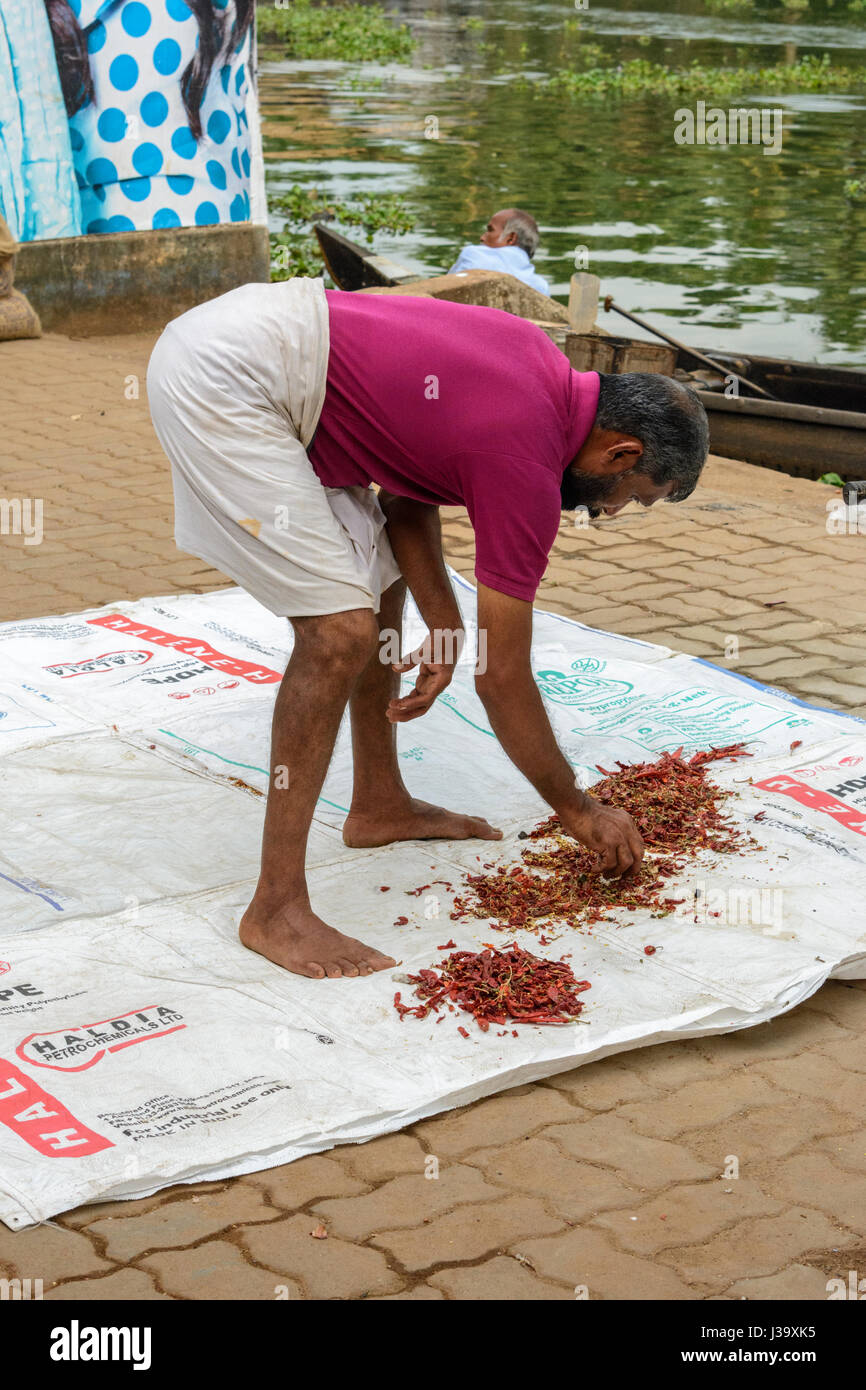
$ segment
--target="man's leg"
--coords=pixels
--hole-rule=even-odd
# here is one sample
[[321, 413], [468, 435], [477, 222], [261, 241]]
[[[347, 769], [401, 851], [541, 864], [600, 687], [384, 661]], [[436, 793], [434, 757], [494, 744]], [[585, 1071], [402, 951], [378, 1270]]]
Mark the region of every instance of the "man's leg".
[[[481, 818], [451, 812], [412, 797], [403, 782], [398, 763], [396, 725], [386, 718], [387, 703], [399, 694], [400, 676], [380, 660], [380, 649], [375, 650], [355, 685], [350, 698], [354, 775], [352, 804], [342, 833], [345, 843], [354, 847], [374, 847], [400, 840], [423, 839], [501, 838], [501, 833]], [[406, 583], [400, 579], [383, 594], [378, 620], [380, 630], [401, 632]]]
[[343, 712], [353, 688], [375, 650], [378, 638], [376, 620], [369, 610], [359, 609], [329, 616], [294, 619], [295, 645], [277, 695], [272, 729], [271, 778], [266, 811], [260, 877], [253, 899], [241, 922], [240, 935], [243, 944], [292, 972], [315, 978], [364, 975], [393, 966], [396, 961], [326, 925], [311, 909], [305, 875], [306, 846], [312, 817], [326, 775]]

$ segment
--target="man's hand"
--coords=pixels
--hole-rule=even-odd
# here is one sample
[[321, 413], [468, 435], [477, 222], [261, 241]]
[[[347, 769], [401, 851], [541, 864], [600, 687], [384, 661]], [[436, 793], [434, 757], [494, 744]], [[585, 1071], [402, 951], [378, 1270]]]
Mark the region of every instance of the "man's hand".
[[644, 844], [632, 818], [623, 810], [608, 806], [587, 795], [585, 809], [578, 811], [560, 812], [560, 821], [564, 829], [580, 843], [597, 854], [597, 862], [592, 871], [615, 877], [638, 872], [645, 853]]
[[445, 690], [452, 680], [455, 666], [463, 646], [465, 634], [460, 628], [444, 631], [439, 630], [429, 633], [423, 644], [400, 661], [392, 664], [392, 670], [404, 674], [416, 666], [420, 667], [413, 692], [390, 701], [386, 713], [390, 722], [407, 722], [426, 713], [439, 695]]
[[478, 619], [479, 631], [487, 634], [487, 669], [476, 674], [476, 686], [493, 729], [508, 756], [560, 818], [565, 831], [598, 855], [597, 870], [615, 875], [636, 871], [643, 857], [645, 848], [633, 820], [624, 811], [604, 805], [575, 787], [574, 771], [559, 749], [531, 669], [532, 605], [479, 584]]

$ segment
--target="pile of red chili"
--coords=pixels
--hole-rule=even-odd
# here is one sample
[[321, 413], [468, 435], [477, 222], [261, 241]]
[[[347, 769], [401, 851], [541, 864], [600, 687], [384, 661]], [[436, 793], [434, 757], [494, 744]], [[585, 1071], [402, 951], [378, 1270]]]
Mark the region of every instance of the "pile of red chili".
[[[513, 943], [500, 950], [488, 945], [482, 952], [455, 951], [439, 963], [438, 970], [425, 969], [407, 978], [416, 986], [414, 994], [421, 1002], [416, 1006], [402, 1004], [399, 991], [394, 995], [394, 1005], [402, 1020], [407, 1014], [421, 1020], [444, 1004], [453, 1010], [455, 1006], [474, 1017], [480, 1029], [486, 1032], [492, 1024], [567, 1024], [578, 1016], [584, 1005], [576, 996], [590, 987], [589, 982], [576, 980], [571, 968], [563, 961], [551, 961], [535, 956]], [[469, 1036], [465, 1029], [460, 1027], [463, 1036]]]
[[638, 873], [623, 879], [606, 879], [594, 870], [596, 856], [564, 833], [555, 815], [542, 822], [527, 838], [549, 842], [548, 847], [530, 847], [522, 852], [523, 864], [465, 876], [466, 893], [455, 898], [452, 919], [489, 918], [496, 930], [536, 929], [549, 918], [574, 927], [599, 922], [613, 909], [648, 910], [655, 916], [666, 916], [683, 900], [664, 895], [665, 880], [683, 868], [686, 861], [706, 849], [724, 853], [747, 850], [756, 844], [752, 837], [734, 827], [723, 815], [720, 807], [730, 794], [707, 779], [706, 766], [717, 760], [750, 756], [740, 743], [682, 758], [682, 749], [662, 755], [655, 763], [619, 764], [616, 773], [599, 767], [604, 776], [591, 790], [597, 800], [629, 811], [649, 851]]

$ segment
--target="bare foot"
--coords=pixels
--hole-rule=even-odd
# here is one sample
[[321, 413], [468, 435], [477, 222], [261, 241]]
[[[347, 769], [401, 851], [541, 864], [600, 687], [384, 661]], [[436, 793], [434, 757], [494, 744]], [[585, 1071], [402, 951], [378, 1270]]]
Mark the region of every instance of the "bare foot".
[[252, 903], [240, 923], [239, 937], [245, 946], [293, 973], [312, 978], [335, 978], [365, 976], [395, 966], [395, 960], [329, 926], [308, 907], [286, 906], [270, 917], [255, 912]]
[[343, 839], [346, 846], [362, 848], [379, 847], [396, 841], [434, 839], [450, 840], [476, 838], [487, 840], [500, 840], [503, 832], [495, 828], [482, 818], [455, 813], [411, 797], [405, 804], [366, 813], [351, 810], [343, 826]]

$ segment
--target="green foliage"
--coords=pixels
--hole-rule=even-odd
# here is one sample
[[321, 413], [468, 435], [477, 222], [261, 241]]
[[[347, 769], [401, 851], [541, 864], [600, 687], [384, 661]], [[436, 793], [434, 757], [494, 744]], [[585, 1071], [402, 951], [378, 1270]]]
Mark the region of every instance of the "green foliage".
[[704, 0], [706, 8], [712, 13], [741, 13], [752, 12], [755, 7], [755, 0]]
[[271, 281], [282, 281], [299, 277], [317, 277], [323, 274], [324, 264], [318, 244], [313, 236], [299, 234], [285, 229], [278, 233], [270, 233], [270, 252], [271, 256], [270, 273]]
[[845, 197], [852, 200], [856, 200], [866, 194], [866, 180], [856, 178], [852, 178], [845, 181], [843, 185], [843, 193]]
[[361, 227], [368, 238], [372, 238], [379, 230], [398, 235], [413, 230], [416, 219], [407, 209], [403, 195], [375, 193], [362, 193], [357, 200], [349, 202], [326, 201], [316, 189], [295, 184], [286, 192], [271, 199], [271, 209], [284, 215], [288, 227], [299, 228], [319, 220], [334, 220], [347, 227]]
[[[824, 5], [821, 0], [704, 0], [704, 6], [711, 13], [731, 13], [750, 14], [783, 20], [797, 18], [809, 12], [817, 19], [823, 17]], [[866, 11], [866, 0], [841, 0], [841, 8], [856, 13]]]
[[257, 7], [257, 27], [264, 57], [381, 62], [407, 62], [413, 53], [415, 42], [407, 26], [395, 24], [379, 4], [366, 5], [351, 3], [335, 5], [313, 5], [310, 0], [292, 0], [288, 8], [276, 8], [271, 5]]
[[827, 91], [844, 90], [866, 83], [866, 67], [854, 68], [832, 65], [828, 54], [819, 59], [808, 54], [795, 63], [758, 67], [712, 67], [696, 62], [684, 69], [669, 69], [664, 65], [641, 59], [633, 59], [615, 67], [595, 68], [581, 72], [567, 70], [557, 73], [541, 85], [548, 90], [574, 97], [597, 95], [693, 95], [716, 100], [724, 96], [740, 96], [744, 92], [768, 93], [799, 90]]
[[829, 472], [820, 476], [818, 480], [821, 483], [837, 487], [844, 487], [844, 481], [837, 472]]
[[286, 220], [282, 232], [271, 234], [271, 280], [284, 280], [297, 276], [317, 276], [323, 273], [324, 264], [316, 239], [308, 230], [318, 220], [336, 221], [345, 228], [361, 228], [368, 242], [381, 230], [398, 236], [414, 229], [415, 217], [408, 211], [402, 195], [366, 193], [351, 202], [328, 202], [314, 189], [295, 184], [288, 191], [270, 199], [271, 210], [282, 214]]

